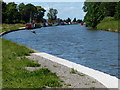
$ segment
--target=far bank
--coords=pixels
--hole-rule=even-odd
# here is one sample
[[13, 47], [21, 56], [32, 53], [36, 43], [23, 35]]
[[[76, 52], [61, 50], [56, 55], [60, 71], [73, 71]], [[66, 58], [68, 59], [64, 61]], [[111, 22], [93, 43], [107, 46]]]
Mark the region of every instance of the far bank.
[[98, 31], [99, 30], [103, 30], [108, 31], [120, 33], [120, 29], [119, 24], [120, 20], [116, 20], [112, 17], [108, 17], [104, 18], [97, 26]]

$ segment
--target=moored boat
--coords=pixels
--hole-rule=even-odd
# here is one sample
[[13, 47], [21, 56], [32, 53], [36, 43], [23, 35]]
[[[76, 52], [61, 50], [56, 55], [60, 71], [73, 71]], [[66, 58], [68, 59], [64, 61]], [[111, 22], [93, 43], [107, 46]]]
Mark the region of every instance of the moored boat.
[[31, 29], [35, 28], [34, 25], [35, 24], [26, 24], [26, 28], [25, 26], [26, 29]]

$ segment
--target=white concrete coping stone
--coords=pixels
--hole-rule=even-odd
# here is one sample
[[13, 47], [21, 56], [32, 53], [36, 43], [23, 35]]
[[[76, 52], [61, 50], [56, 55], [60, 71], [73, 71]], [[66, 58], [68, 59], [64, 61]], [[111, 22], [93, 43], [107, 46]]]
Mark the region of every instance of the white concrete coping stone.
[[118, 88], [118, 81], [119, 79], [114, 76], [112, 76], [108, 74], [95, 70], [81, 65], [79, 64], [74, 63], [70, 61], [57, 57], [46, 53], [41, 52], [39, 53], [33, 53], [33, 54], [44, 58], [52, 61], [57, 63], [61, 64], [70, 68], [73, 68], [77, 70], [77, 71], [85, 74], [92, 77], [97, 80], [105, 86], [105, 87], [110, 88]]

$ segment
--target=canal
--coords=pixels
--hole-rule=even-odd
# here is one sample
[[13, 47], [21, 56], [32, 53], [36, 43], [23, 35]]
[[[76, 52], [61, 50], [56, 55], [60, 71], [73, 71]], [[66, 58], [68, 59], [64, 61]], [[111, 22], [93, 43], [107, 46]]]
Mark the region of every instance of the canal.
[[118, 75], [119, 74], [118, 71], [120, 71], [120, 66], [118, 63], [118, 62], [120, 59], [118, 57], [118, 36], [119, 34], [117, 33], [105, 31], [93, 30], [87, 30], [88, 28], [83, 26], [77, 25], [67, 25], [63, 26], [45, 27], [34, 29], [36, 33], [37, 34], [35, 34], [28, 30], [18, 31], [9, 33], [3, 36], [2, 38], [13, 41], [19, 43], [36, 50], [54, 55], [68, 60], [76, 63], [79, 64], [98, 70], [119, 78]]

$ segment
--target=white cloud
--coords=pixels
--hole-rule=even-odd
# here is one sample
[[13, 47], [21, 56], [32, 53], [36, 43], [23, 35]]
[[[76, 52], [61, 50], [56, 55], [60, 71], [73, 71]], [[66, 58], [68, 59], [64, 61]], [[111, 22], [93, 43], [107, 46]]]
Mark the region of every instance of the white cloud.
[[49, 7], [44, 7], [45, 10], [49, 10]]
[[49, 8], [56, 8], [58, 11], [58, 15], [57, 16], [62, 19], [67, 19], [69, 17], [72, 19], [76, 17], [78, 19], [83, 19], [85, 14], [85, 11], [84, 13], [82, 9], [83, 5], [83, 2], [77, 3], [76, 2], [74, 3], [66, 2], [68, 3], [64, 3], [60, 2], [62, 3], [50, 3], [44, 4], [46, 3], [40, 3], [40, 6], [41, 4], [43, 8], [47, 9], [47, 11], [45, 15], [45, 18], [47, 18], [47, 15]]
[[75, 9], [75, 7], [69, 7], [69, 9]]

